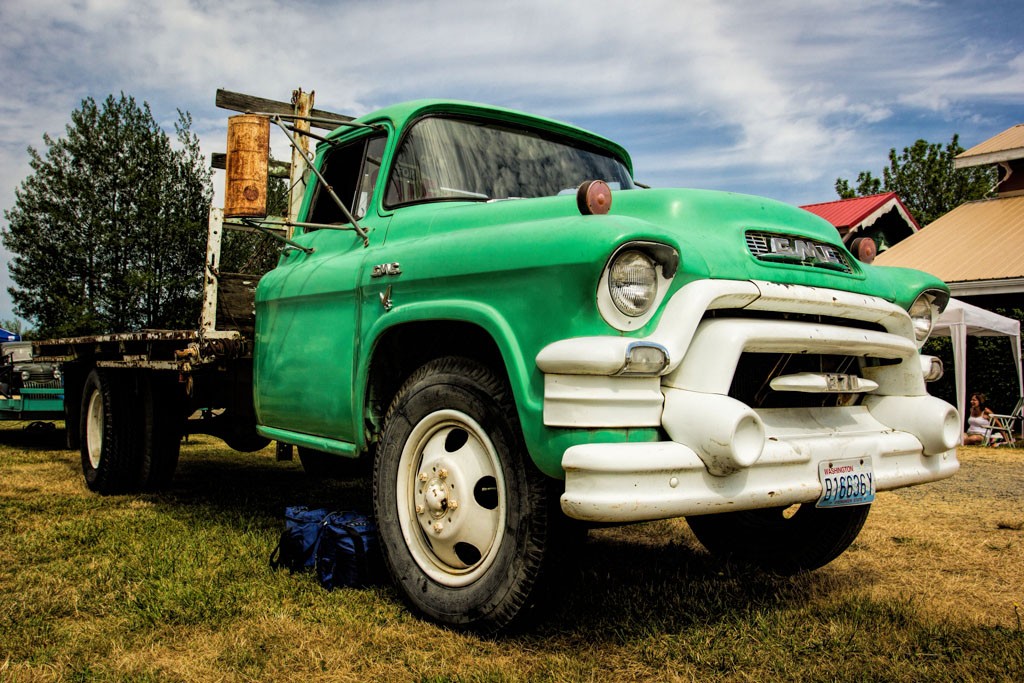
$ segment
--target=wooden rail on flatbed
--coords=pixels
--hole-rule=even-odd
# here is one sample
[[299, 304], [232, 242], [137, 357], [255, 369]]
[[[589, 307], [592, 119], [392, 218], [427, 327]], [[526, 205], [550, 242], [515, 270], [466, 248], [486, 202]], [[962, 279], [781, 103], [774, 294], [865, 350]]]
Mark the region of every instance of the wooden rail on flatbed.
[[81, 361], [100, 367], [144, 368], [183, 371], [196, 366], [243, 357], [251, 353], [251, 342], [236, 331], [216, 331], [203, 334], [194, 330], [143, 330], [138, 332], [33, 341], [33, 356], [37, 361], [63, 363]]

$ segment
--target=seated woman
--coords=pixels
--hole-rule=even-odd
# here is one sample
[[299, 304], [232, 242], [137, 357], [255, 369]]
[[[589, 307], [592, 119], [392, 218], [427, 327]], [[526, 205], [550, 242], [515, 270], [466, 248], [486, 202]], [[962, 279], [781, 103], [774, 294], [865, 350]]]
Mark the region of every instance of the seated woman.
[[[967, 430], [963, 437], [963, 445], [979, 445], [984, 444], [987, 430], [991, 425], [993, 411], [988, 407], [986, 394], [980, 393], [973, 393], [970, 398], [970, 413]], [[998, 434], [993, 436], [995, 440], [999, 438]]]

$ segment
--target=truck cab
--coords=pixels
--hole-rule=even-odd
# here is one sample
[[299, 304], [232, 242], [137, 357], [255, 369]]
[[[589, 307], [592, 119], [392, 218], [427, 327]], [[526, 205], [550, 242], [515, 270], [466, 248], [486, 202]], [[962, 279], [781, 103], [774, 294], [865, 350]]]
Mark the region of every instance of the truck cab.
[[388, 567], [407, 602], [418, 612], [450, 626], [494, 630], [524, 618], [535, 605], [559, 552], [578, 526], [684, 517], [710, 552], [783, 574], [820, 567], [842, 553], [860, 531], [876, 492], [941, 479], [955, 473], [960, 423], [955, 408], [927, 394], [925, 379], [938, 362], [919, 353], [949, 293], [942, 281], [924, 273], [858, 262], [829, 224], [803, 210], [764, 198], [710, 191], [646, 188], [635, 183], [629, 154], [616, 143], [571, 125], [492, 106], [432, 100], [401, 104], [361, 117], [321, 141], [291, 243], [257, 288], [252, 397], [259, 435], [298, 446], [307, 459], [372, 459], [375, 514]]

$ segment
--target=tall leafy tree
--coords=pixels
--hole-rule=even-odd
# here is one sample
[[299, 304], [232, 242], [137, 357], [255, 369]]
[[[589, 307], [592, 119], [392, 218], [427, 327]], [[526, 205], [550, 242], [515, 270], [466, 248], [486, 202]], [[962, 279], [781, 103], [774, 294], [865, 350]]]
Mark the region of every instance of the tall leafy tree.
[[44, 134], [45, 155], [29, 147], [31, 172], [17, 190], [14, 207], [4, 212], [8, 225], [2, 232], [3, 245], [15, 255], [9, 267], [14, 286], [9, 289], [17, 315], [33, 321], [40, 336], [92, 334], [146, 328], [194, 327], [199, 316], [207, 216], [212, 195], [211, 172], [204, 163], [189, 115], [180, 111], [175, 127], [176, 143], [158, 126], [148, 105], [123, 94], [109, 97], [100, 105], [88, 97], [72, 115], [64, 137], [56, 139]]
[[893, 147], [889, 153], [889, 165], [882, 169], [882, 178], [874, 176], [871, 171], [860, 171], [853, 187], [848, 179], [838, 178], [835, 184], [836, 193], [843, 199], [895, 191], [921, 226], [925, 226], [965, 202], [990, 196], [996, 181], [995, 171], [990, 167], [979, 167], [956, 170], [953, 165], [954, 158], [964, 150], [959, 144], [958, 135], [954, 134], [949, 144], [930, 143], [921, 138], [898, 154]]

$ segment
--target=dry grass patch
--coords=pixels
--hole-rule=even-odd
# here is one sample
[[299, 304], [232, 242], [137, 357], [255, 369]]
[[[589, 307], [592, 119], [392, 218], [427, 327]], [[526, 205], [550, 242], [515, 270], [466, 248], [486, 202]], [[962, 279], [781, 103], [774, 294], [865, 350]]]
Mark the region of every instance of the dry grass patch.
[[547, 616], [530, 631], [493, 639], [451, 632], [412, 617], [387, 583], [367, 589], [326, 592], [309, 576], [270, 571], [266, 561], [279, 533], [284, 505], [298, 503], [367, 510], [370, 502], [367, 481], [335, 482], [310, 480], [295, 463], [275, 463], [272, 449], [249, 455], [233, 453], [209, 438], [185, 444], [179, 475], [170, 491], [160, 495], [99, 497], [84, 489], [76, 453], [60, 450], [58, 440], [34, 443], [13, 425], [0, 425], [0, 680], [163, 681], [497, 681], [1024, 680], [1024, 637], [1013, 607], [1021, 601], [1023, 517], [1017, 503], [1024, 473], [1024, 452], [963, 449], [964, 470], [950, 482], [880, 495], [861, 536], [848, 553], [823, 570], [790, 578], [774, 578], [711, 561], [681, 519], [593, 531], [556, 594], [549, 597]]
[[1018, 606], [1024, 603], [1024, 512], [1019, 495], [1024, 489], [1024, 450], [973, 448], [960, 448], [961, 471], [951, 479], [925, 486], [880, 494], [865, 527], [854, 546], [830, 567], [863, 585], [872, 597], [901, 596], [935, 617], [951, 617], [972, 623], [1016, 627]]

